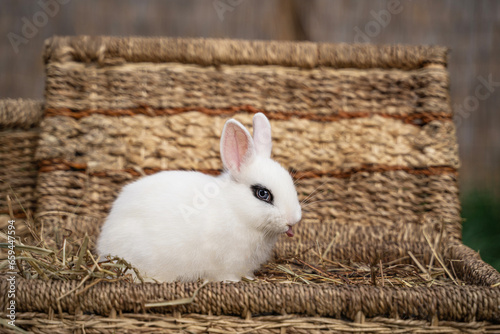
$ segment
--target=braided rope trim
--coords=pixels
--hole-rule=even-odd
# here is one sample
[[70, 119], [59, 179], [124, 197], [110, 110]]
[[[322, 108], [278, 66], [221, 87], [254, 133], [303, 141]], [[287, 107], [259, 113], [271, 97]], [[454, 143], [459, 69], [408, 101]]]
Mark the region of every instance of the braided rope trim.
[[448, 48], [439, 46], [383, 45], [346, 44], [276, 41], [257, 41], [222, 39], [187, 38], [165, 38], [86, 36], [56, 36], [45, 41], [44, 58], [45, 63], [75, 61], [84, 63], [95, 62], [101, 65], [115, 65], [127, 62], [173, 62], [197, 64], [205, 66], [226, 64], [233, 65], [275, 65], [305, 68], [311, 68], [323, 66], [335, 68], [396, 68], [408, 70], [434, 65], [447, 66]]
[[[343, 111], [339, 111], [332, 115], [312, 114], [306, 111], [268, 112], [264, 110], [256, 108], [250, 105], [243, 105], [217, 109], [196, 106], [190, 107], [168, 108], [154, 108], [147, 106], [125, 109], [97, 109], [75, 110], [67, 108], [47, 108], [45, 111], [45, 117], [65, 116], [70, 118], [79, 119], [97, 114], [113, 117], [117, 117], [143, 115], [152, 117], [168, 115], [176, 115], [195, 110], [200, 113], [210, 116], [231, 116], [237, 113], [244, 112], [254, 114], [261, 112], [265, 113], [269, 119], [278, 120], [288, 120], [292, 118], [297, 118], [323, 122], [335, 122], [343, 119], [366, 118], [371, 117], [375, 114], [369, 111], [347, 112]], [[452, 121], [452, 115], [445, 112], [432, 113], [427, 112], [402, 115], [396, 114], [375, 113], [376, 115], [401, 121], [406, 124], [410, 124], [418, 126], [422, 126], [436, 120], [441, 121]]]
[[[376, 164], [371, 165], [365, 164], [365, 165], [341, 171], [292, 171], [295, 179], [312, 179], [327, 176], [327, 177], [348, 178], [357, 173], [364, 172], [372, 173], [376, 172], [397, 171], [404, 171], [413, 175], [443, 175], [448, 174], [457, 177], [459, 172], [456, 168], [447, 166], [437, 166], [417, 168], [404, 166], [395, 166]], [[111, 174], [116, 174], [116, 172], [125, 172], [133, 176], [149, 175], [157, 173], [164, 170], [159, 168], [145, 168], [140, 170], [131, 168], [117, 171], [116, 170], [87, 172], [88, 167], [86, 163], [80, 163], [68, 161], [63, 159], [56, 158], [43, 160], [39, 162], [39, 172], [44, 173], [58, 171], [77, 171], [88, 174], [91, 176], [105, 177]], [[199, 172], [210, 175], [220, 175], [221, 169], [200, 169]]]

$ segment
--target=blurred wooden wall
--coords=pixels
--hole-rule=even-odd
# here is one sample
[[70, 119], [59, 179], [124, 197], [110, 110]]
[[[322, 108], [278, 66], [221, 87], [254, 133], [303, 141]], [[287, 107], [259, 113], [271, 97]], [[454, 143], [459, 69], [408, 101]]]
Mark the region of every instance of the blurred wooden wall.
[[[464, 110], [456, 118], [462, 163], [461, 176], [462, 192], [475, 188], [490, 189], [500, 196], [500, 46], [500, 1], [490, 0], [312, 0], [192, 0], [165, 1], [161, 0], [136, 1], [128, 0], [0, 0], [0, 15], [0, 98], [9, 97], [42, 98], [44, 86], [44, 76], [41, 55], [44, 39], [54, 35], [125, 35], [203, 37], [222, 37], [248, 39], [305, 40], [313, 41], [424, 44], [440, 44], [451, 48], [449, 67], [451, 75], [451, 103], [457, 111]], [[21, 41], [12, 42], [16, 35], [23, 37], [29, 32], [25, 26], [35, 21], [40, 25]], [[484, 80], [493, 81], [488, 96], [482, 86]], [[45, 21], [42, 11], [49, 12]], [[478, 88], [482, 96], [478, 97]]]

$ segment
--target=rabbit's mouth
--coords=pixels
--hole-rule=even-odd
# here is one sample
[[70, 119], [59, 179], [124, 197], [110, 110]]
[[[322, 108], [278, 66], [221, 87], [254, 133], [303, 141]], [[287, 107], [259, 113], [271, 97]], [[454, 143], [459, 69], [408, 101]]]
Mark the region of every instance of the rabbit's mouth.
[[293, 233], [292, 226], [290, 225], [286, 225], [288, 226], [288, 230], [284, 233], [286, 233], [288, 237], [293, 237], [294, 235], [294, 231]]

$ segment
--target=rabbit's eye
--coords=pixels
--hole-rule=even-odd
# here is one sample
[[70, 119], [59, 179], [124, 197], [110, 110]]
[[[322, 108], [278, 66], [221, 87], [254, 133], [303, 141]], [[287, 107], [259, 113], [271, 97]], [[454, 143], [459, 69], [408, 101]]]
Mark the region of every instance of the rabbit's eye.
[[270, 204], [273, 204], [273, 196], [271, 192], [271, 191], [264, 187], [259, 185], [255, 185], [251, 186], [252, 189], [255, 197], [260, 200], [264, 201]]

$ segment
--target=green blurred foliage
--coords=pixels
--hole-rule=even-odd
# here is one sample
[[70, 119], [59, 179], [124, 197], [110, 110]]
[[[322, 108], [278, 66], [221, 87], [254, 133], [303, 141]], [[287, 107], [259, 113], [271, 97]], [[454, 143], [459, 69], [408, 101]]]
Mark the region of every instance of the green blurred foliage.
[[461, 195], [462, 211], [462, 217], [466, 219], [463, 224], [463, 241], [466, 245], [479, 252], [482, 259], [500, 271], [500, 198], [494, 196], [493, 192], [480, 190], [475, 190]]

